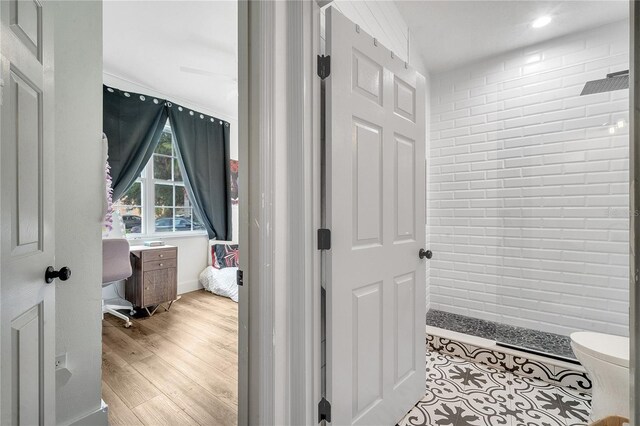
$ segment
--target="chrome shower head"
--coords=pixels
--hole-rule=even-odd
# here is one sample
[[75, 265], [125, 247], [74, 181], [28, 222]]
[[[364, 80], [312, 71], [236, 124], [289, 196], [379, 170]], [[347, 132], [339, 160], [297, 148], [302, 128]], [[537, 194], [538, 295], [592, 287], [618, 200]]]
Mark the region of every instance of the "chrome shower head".
[[607, 92], [629, 88], [629, 70], [607, 74], [606, 78], [598, 80], [588, 81], [585, 85], [580, 95], [581, 96], [591, 94]]

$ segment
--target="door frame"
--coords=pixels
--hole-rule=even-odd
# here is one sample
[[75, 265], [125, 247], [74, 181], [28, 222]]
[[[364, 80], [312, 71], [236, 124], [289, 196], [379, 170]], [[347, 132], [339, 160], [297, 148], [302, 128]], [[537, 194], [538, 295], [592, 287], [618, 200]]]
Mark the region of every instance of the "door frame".
[[640, 8], [635, 1], [630, 1], [630, 63], [629, 112], [630, 131], [629, 138], [629, 173], [630, 185], [629, 189], [630, 203], [629, 243], [630, 247], [629, 266], [629, 271], [630, 337], [630, 424], [638, 424], [640, 420], [640, 404], [636, 402], [636, 397], [640, 392], [640, 369], [638, 363], [640, 356], [640, 291], [638, 287], [640, 283], [640, 217], [636, 216], [640, 209], [640, 149], [638, 136], [640, 135], [640, 72], [640, 52], [636, 49], [640, 49]]
[[[239, 290], [244, 303], [239, 306], [239, 345], [244, 350], [239, 352], [238, 419], [240, 425], [276, 424], [313, 424], [317, 422], [317, 403], [319, 399], [320, 309], [319, 253], [315, 248], [315, 231], [319, 223], [320, 178], [319, 139], [320, 84], [315, 72], [315, 58], [319, 50], [319, 10], [317, 2], [255, 2], [240, 0], [238, 4], [238, 39], [239, 133], [240, 187], [242, 207], [239, 212], [239, 244], [245, 248], [244, 285]], [[285, 187], [275, 186], [277, 171], [286, 167]], [[285, 88], [293, 82], [284, 99], [273, 87]], [[302, 232], [293, 232], [286, 227], [290, 220], [291, 228]], [[299, 309], [286, 309], [297, 302]], [[276, 361], [276, 354], [285, 356]]]
[[[240, 164], [248, 164], [248, 141], [246, 131], [248, 124], [248, 20], [247, 3], [239, 0], [237, 12], [238, 34], [238, 66], [237, 70], [238, 86], [238, 159]], [[248, 371], [249, 332], [247, 327], [249, 316], [248, 310], [250, 294], [246, 286], [240, 286], [239, 291], [239, 301], [238, 305], [238, 425], [248, 425], [248, 392], [249, 388]], [[245, 201], [239, 198], [238, 237], [239, 247], [248, 247], [248, 208], [249, 200]], [[240, 167], [239, 172], [238, 189], [240, 194], [248, 194], [248, 172], [247, 167]], [[248, 282], [249, 268], [245, 268], [245, 281]]]
[[316, 231], [320, 226], [321, 203], [320, 192], [321, 153], [320, 138], [320, 79], [316, 73], [316, 57], [319, 51], [320, 27], [320, 8], [316, 2], [289, 2], [286, 13], [287, 42], [287, 135], [287, 162], [292, 177], [288, 181], [288, 210], [291, 214], [288, 241], [290, 261], [288, 265], [287, 306], [290, 310], [288, 321], [290, 340], [288, 347], [288, 357], [290, 361], [289, 381], [290, 393], [287, 424], [317, 424], [317, 415], [321, 359], [315, 350], [320, 348], [320, 251], [316, 249]]
[[245, 301], [239, 308], [239, 344], [248, 351], [239, 353], [239, 425], [316, 424], [320, 381], [320, 304], [319, 251], [315, 249], [320, 210], [320, 177], [319, 143], [320, 81], [316, 74], [316, 55], [319, 51], [319, 5], [315, 2], [257, 2], [240, 0], [238, 4], [239, 100], [239, 129], [240, 191], [247, 201], [239, 211], [239, 243], [247, 264], [240, 265], [244, 272], [244, 286], [240, 288], [240, 298]]
[[[311, 358], [314, 372], [310, 377], [302, 376], [295, 382], [291, 381], [292, 388], [305, 392], [306, 404], [291, 408], [291, 413], [298, 411], [292, 418], [306, 419], [305, 423], [316, 423], [321, 381], [320, 306], [319, 254], [307, 245], [305, 250], [292, 254], [291, 260], [297, 260], [298, 268], [290, 267], [299, 276], [306, 276], [303, 271], [311, 272], [311, 278], [303, 281], [304, 285], [292, 290], [305, 289], [311, 296], [312, 311], [302, 312], [295, 310], [290, 313], [288, 323], [292, 325], [301, 324], [303, 329], [308, 331], [307, 339], [301, 342], [297, 333], [292, 334], [289, 348], [300, 348], [305, 359]], [[640, 183], [640, 160], [640, 149], [636, 148], [640, 127], [640, 74], [636, 70], [640, 69], [640, 51], [636, 55], [636, 49], [640, 49], [640, 9], [634, 1], [630, 1], [630, 160], [630, 212], [640, 211]], [[640, 353], [640, 291], [637, 287], [640, 283], [640, 277], [636, 278], [636, 270], [640, 271], [640, 217], [630, 214], [630, 371], [631, 379], [630, 383], [631, 425], [640, 421], [640, 404], [635, 404], [635, 394], [640, 392], [640, 369], [637, 364]], [[292, 169], [289, 178], [305, 179], [305, 169], [311, 178], [303, 187], [312, 190], [310, 201], [305, 198], [305, 206], [318, 206], [320, 198], [320, 163], [319, 148], [320, 116], [319, 82], [315, 81], [310, 90], [302, 92], [303, 104], [307, 109], [302, 121], [314, 131], [309, 139], [299, 127], [297, 133], [307, 148], [302, 154], [305, 166]], [[321, 52], [318, 37], [320, 29], [318, 8], [329, 4], [332, 0], [315, 0], [311, 8], [302, 6], [297, 8], [308, 25], [294, 25], [292, 36], [300, 36], [304, 42], [301, 50], [292, 51], [289, 61], [293, 65], [304, 63], [305, 58], [313, 60]], [[306, 231], [318, 229], [320, 223], [319, 212], [313, 209], [290, 212], [300, 223], [304, 223]], [[251, 139], [253, 143], [249, 149], [248, 135], [242, 131], [242, 121], [240, 121], [240, 159], [247, 160], [249, 150], [259, 153], [256, 143], [260, 140], [254, 132]], [[258, 99], [259, 90], [243, 99], [243, 83], [248, 86], [248, 81], [240, 76], [240, 106], [246, 108], [248, 100]], [[254, 52], [252, 59], [259, 60], [261, 56], [274, 58], [274, 43], [267, 43], [262, 51]], [[252, 28], [260, 35], [269, 24], [265, 17], [252, 21]], [[311, 82], [316, 76], [312, 65], [311, 70], [303, 67], [302, 74]], [[241, 216], [241, 244], [249, 242], [242, 231], [249, 218]], [[304, 409], [308, 408], [312, 403], [313, 418], [304, 417]], [[249, 198], [249, 203], [257, 203], [261, 200], [253, 193]], [[286, 102], [295, 102], [296, 98], [288, 92]], [[262, 238], [266, 241], [272, 239], [263, 228]], [[265, 3], [260, 8], [273, 8], [272, 2], [256, 2]], [[242, 65], [242, 51], [249, 48], [240, 44], [240, 60]], [[271, 120], [264, 117], [262, 124], [268, 128]], [[274, 105], [273, 93], [266, 93], [271, 98], [267, 105]], [[257, 263], [252, 269], [257, 273], [263, 272]], [[261, 411], [258, 417], [266, 421], [265, 412]], [[256, 311], [261, 316], [268, 317], [267, 312]], [[248, 31], [248, 24], [243, 29], [240, 17], [241, 31]], [[240, 393], [240, 408], [244, 394]], [[269, 134], [269, 140], [273, 143], [273, 135]], [[272, 70], [273, 61], [267, 61]], [[256, 131], [261, 127], [252, 125]], [[274, 166], [266, 163], [267, 168]], [[243, 180], [246, 186], [247, 176]], [[271, 28], [270, 33], [276, 30]]]

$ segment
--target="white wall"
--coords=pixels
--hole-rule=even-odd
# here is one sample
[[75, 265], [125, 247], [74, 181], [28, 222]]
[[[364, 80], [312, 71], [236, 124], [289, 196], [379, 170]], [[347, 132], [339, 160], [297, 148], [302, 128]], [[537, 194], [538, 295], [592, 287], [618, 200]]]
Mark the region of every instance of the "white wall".
[[576, 34], [519, 50], [447, 73], [432, 76], [432, 97], [429, 203], [433, 257], [431, 264], [431, 308], [562, 334], [582, 329], [627, 335], [628, 331], [628, 126], [609, 134], [609, 128], [619, 120], [628, 120], [628, 90], [579, 97], [585, 82], [606, 77], [606, 73], [628, 69], [628, 27], [625, 21], [583, 33]]
[[[361, 27], [366, 32], [376, 38], [386, 47], [399, 57], [405, 60], [423, 75], [428, 77], [428, 72], [423, 57], [419, 51], [416, 43], [412, 43], [412, 33], [394, 1], [368, 1], [334, 0], [321, 10], [322, 15], [321, 24], [324, 25], [324, 14], [328, 6], [333, 7], [353, 22]], [[324, 43], [324, 27], [322, 27], [322, 43]]]
[[[425, 172], [426, 183], [425, 188], [427, 188], [425, 199], [425, 203], [426, 227], [425, 232], [426, 236], [425, 241], [425, 249], [429, 249], [433, 251], [432, 240], [430, 231], [432, 220], [429, 208], [431, 200], [431, 193], [429, 189], [431, 168], [431, 157], [430, 153], [431, 139], [431, 86], [432, 78], [430, 74], [426, 72], [426, 92], [425, 96], [427, 103], [425, 110], [427, 117], [425, 121], [426, 125], [425, 133], [426, 137], [425, 162]], [[426, 312], [429, 311], [431, 304], [431, 277], [432, 261], [430, 260], [425, 263], [426, 272], [425, 276], [426, 282]]]
[[100, 2], [78, 2], [56, 1], [51, 4], [55, 14], [55, 78], [56, 104], [65, 106], [55, 110], [56, 162], [56, 265], [68, 265], [74, 273], [69, 281], [56, 283], [56, 354], [67, 353], [67, 366], [70, 376], [63, 371], [57, 372], [57, 424], [68, 424], [99, 409], [101, 404], [101, 269], [102, 261], [101, 228], [104, 182], [101, 135], [102, 123], [102, 6]]
[[334, 0], [330, 5], [335, 8], [352, 21], [357, 24], [366, 32], [376, 38], [383, 45], [395, 53], [399, 57], [409, 61], [409, 31], [408, 26], [393, 1], [368, 1]]

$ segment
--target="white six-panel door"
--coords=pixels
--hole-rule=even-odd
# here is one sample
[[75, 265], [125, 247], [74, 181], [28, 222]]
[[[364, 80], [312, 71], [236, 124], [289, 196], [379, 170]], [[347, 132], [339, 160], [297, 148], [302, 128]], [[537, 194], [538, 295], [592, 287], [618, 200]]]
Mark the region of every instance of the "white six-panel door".
[[327, 254], [327, 397], [332, 406], [332, 423], [340, 425], [394, 425], [425, 393], [425, 264], [417, 256], [425, 241], [425, 79], [334, 9], [329, 8], [326, 15], [326, 50], [331, 59], [331, 72], [326, 81], [326, 145], [327, 149], [326, 198], [327, 227], [332, 231], [332, 245]]
[[54, 205], [53, 78], [52, 23], [47, 3], [31, 0], [2, 0], [0, 4], [0, 76], [2, 80], [0, 114], [0, 213], [1, 245], [0, 298], [0, 425], [55, 425], [55, 283], [46, 284], [44, 279], [45, 269], [54, 263]]

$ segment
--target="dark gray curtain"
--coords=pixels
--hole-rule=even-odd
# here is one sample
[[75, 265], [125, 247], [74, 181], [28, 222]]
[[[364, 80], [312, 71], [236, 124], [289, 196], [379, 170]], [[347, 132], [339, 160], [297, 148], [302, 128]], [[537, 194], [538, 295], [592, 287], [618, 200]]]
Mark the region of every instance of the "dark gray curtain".
[[123, 91], [105, 86], [103, 86], [103, 131], [108, 139], [108, 149], [109, 161], [113, 183], [113, 199], [117, 200], [128, 190], [140, 174], [154, 152], [167, 120], [168, 114], [164, 99], [160, 99], [136, 93]]
[[188, 109], [176, 104], [168, 103], [169, 119], [184, 174], [183, 178], [189, 197], [193, 204], [208, 233], [210, 239], [225, 240], [231, 240], [232, 234], [230, 188], [230, 128], [229, 123]]

